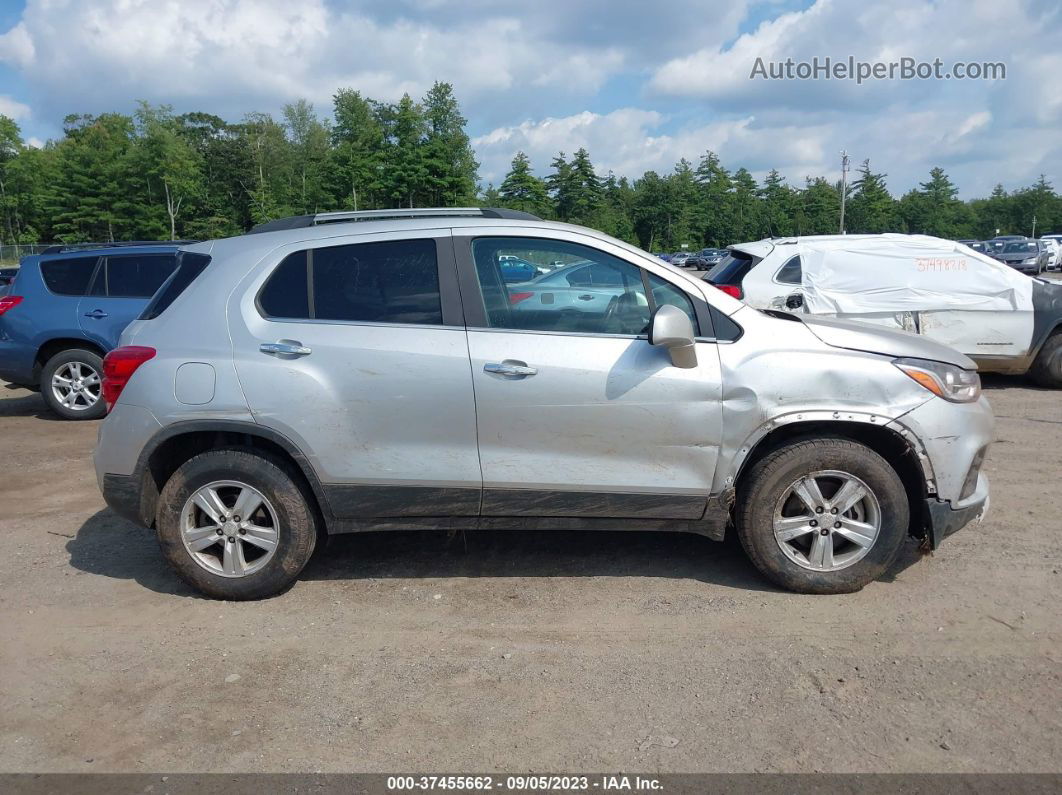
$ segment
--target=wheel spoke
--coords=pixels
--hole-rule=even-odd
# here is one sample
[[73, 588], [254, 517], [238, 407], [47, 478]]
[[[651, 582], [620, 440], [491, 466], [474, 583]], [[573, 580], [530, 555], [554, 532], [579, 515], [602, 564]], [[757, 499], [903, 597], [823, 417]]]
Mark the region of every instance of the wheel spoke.
[[833, 552], [833, 545], [832, 538], [828, 535], [817, 534], [814, 538], [808, 558], [812, 565], [821, 568], [830, 568], [834, 565]]
[[190, 550], [194, 552], [200, 552], [214, 545], [220, 541], [224, 541], [224, 537], [217, 535], [216, 529], [208, 528], [206, 534], [194, 540], [189, 538], [187, 545]]
[[238, 575], [243, 573], [245, 565], [240, 547], [237, 543], [231, 542], [226, 542], [224, 547], [222, 567], [224, 572], [231, 575]]
[[83, 380], [83, 384], [86, 386], [94, 386], [100, 384], [100, 378], [98, 374], [92, 373]]
[[813, 517], [807, 516], [802, 516], [798, 517], [779, 517], [774, 520], [774, 527], [776, 538], [781, 541], [788, 541], [806, 534], [814, 530], [809, 523]]
[[232, 514], [240, 516], [242, 520], [248, 520], [262, 504], [262, 497], [256, 492], [249, 488], [243, 488], [239, 494], [231, 510]]
[[240, 540], [260, 548], [268, 552], [274, 550], [277, 545], [277, 536], [276, 531], [271, 528], [264, 528], [251, 525], [246, 527], [247, 532]]
[[846, 480], [842, 486], [831, 500], [832, 506], [836, 508], [839, 514], [843, 514], [849, 510], [866, 496], [866, 489], [860, 484], [853, 480]]
[[72, 379], [68, 377], [62, 376], [57, 372], [53, 377], [53, 383], [57, 386], [63, 387], [67, 387], [72, 385]]
[[836, 527], [834, 532], [863, 548], [869, 547], [875, 542], [876, 530], [872, 525], [842, 516], [839, 520], [841, 525], [840, 529]]
[[207, 487], [199, 490], [194, 497], [195, 504], [214, 522], [219, 525], [224, 522], [224, 517], [227, 513], [227, 509], [220, 497], [215, 489]]
[[793, 492], [805, 505], [810, 511], [814, 512], [816, 508], [826, 508], [826, 502], [823, 496], [816, 480], [811, 477], [804, 477], [793, 486]]

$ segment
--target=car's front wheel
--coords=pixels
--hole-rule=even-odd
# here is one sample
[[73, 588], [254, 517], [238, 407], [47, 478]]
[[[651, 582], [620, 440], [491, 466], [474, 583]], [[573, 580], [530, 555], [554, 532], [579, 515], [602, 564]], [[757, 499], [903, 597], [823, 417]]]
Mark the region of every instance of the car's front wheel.
[[317, 528], [307, 493], [283, 462], [248, 450], [224, 449], [200, 454], [187, 461], [172, 475], [160, 494], [156, 518], [157, 534], [162, 550], [181, 578], [206, 595], [220, 599], [247, 600], [272, 596], [292, 584], [308, 561], [315, 547]]
[[1058, 331], [1047, 339], [1038, 353], [1029, 371], [1030, 375], [1036, 383], [1042, 386], [1053, 388], [1062, 388], [1062, 331]]
[[772, 452], [754, 465], [739, 490], [735, 524], [744, 549], [760, 572], [777, 584], [795, 592], [823, 594], [855, 592], [882, 575], [897, 555], [908, 529], [910, 507], [904, 485], [891, 465], [867, 446], [840, 437], [798, 441]]

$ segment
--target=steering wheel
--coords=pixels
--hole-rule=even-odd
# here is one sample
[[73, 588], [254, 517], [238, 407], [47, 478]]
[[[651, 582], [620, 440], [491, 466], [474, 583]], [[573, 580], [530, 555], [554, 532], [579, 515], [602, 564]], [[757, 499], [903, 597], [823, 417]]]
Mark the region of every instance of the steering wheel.
[[[633, 291], [628, 291], [612, 298], [604, 314], [604, 325], [611, 333], [631, 333], [628, 329], [631, 321], [643, 323], [647, 321], [646, 313], [641, 310], [648, 310], [648, 303], [641, 293]], [[639, 329], [636, 333], [640, 333], [642, 329]]]

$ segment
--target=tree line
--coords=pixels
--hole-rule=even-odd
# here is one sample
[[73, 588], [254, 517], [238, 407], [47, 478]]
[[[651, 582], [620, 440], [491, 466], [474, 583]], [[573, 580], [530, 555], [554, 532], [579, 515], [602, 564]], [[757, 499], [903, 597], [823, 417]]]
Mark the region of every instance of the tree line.
[[[759, 183], [745, 167], [730, 171], [711, 150], [692, 162], [684, 158], [667, 174], [649, 171], [634, 179], [596, 170], [586, 149], [556, 155], [545, 178], [537, 176], [527, 155], [518, 151], [499, 185], [479, 185], [478, 165], [452, 85], [439, 81], [418, 101], [405, 94], [397, 103], [379, 102], [349, 88], [335, 92], [330, 116], [322, 116], [305, 99], [284, 106], [281, 118], [254, 112], [235, 124], [208, 113], [175, 114], [171, 107], [141, 103], [134, 114], [69, 115], [64, 120], [63, 137], [38, 148], [26, 144], [15, 121], [0, 114], [0, 243], [67, 242], [143, 239], [203, 239], [240, 234], [255, 224], [283, 216], [347, 209], [479, 205], [521, 209], [543, 217], [591, 226], [656, 252], [721, 245], [773, 236], [838, 233], [842, 185], [821, 176], [806, 178], [802, 186], [792, 186], [774, 169]], [[998, 233], [1062, 232], [1062, 199], [1043, 176], [1034, 184], [1008, 193], [998, 184], [989, 197], [964, 201], [943, 168], [932, 168], [925, 182], [896, 199], [888, 190], [884, 173], [875, 173], [867, 159], [847, 189], [845, 215], [848, 233], [912, 232], [957, 239], [990, 237]]]

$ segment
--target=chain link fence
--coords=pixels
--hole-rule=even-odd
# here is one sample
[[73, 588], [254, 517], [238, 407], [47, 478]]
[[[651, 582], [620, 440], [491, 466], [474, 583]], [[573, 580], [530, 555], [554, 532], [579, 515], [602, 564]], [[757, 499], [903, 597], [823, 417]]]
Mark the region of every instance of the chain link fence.
[[28, 255], [39, 254], [44, 252], [48, 247], [57, 244], [51, 243], [39, 243], [35, 244], [0, 244], [0, 265], [8, 267], [18, 265], [20, 258]]

